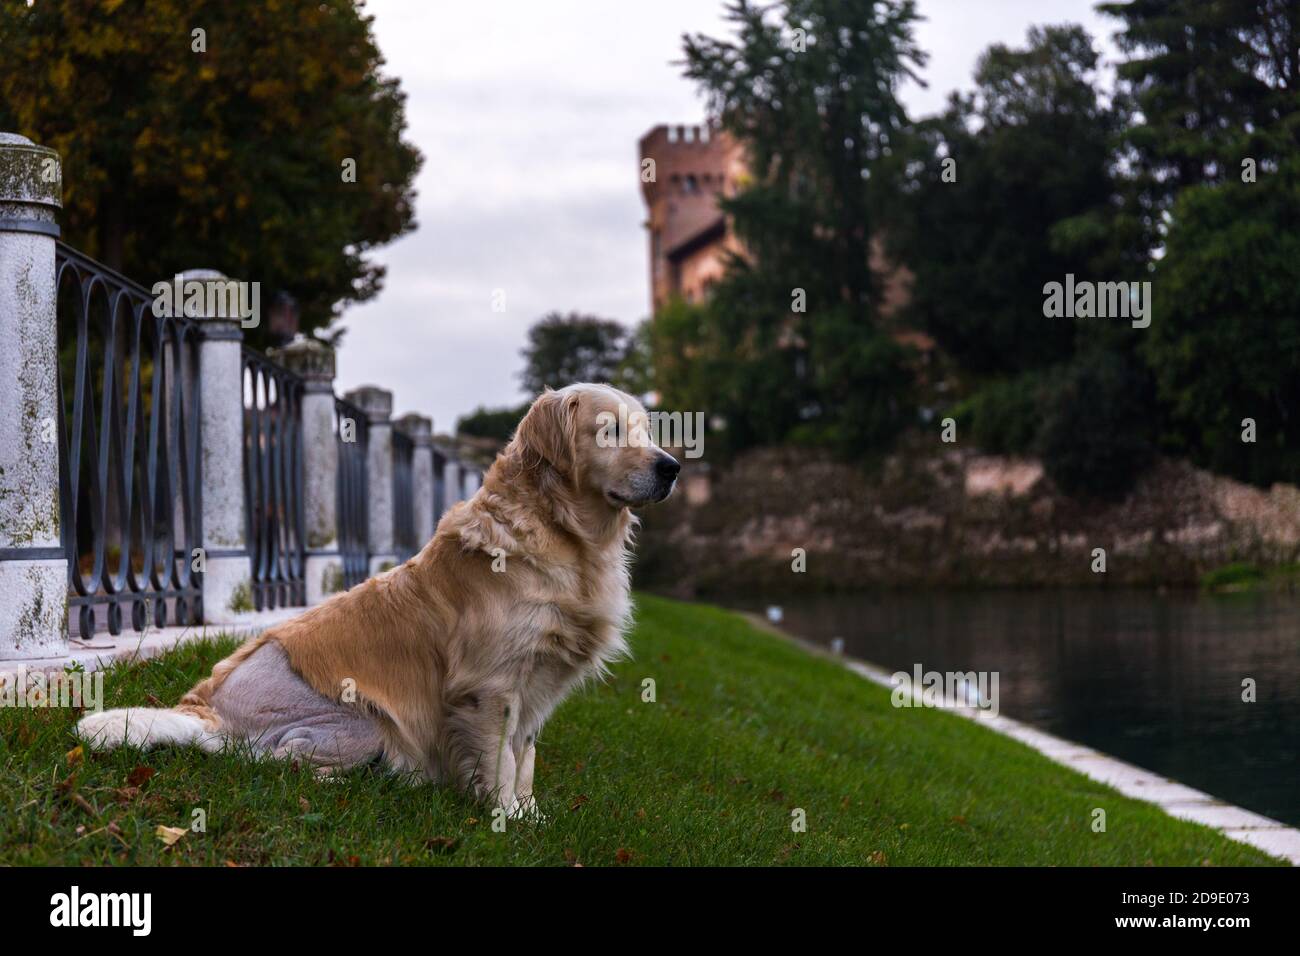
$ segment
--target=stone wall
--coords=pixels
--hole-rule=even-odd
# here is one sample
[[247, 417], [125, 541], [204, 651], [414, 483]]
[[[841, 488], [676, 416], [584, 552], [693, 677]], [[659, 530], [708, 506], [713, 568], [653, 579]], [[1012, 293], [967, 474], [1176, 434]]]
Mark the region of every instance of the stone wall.
[[[803, 449], [753, 450], [709, 475], [705, 492], [697, 488], [645, 513], [637, 571], [637, 584], [685, 596], [716, 594], [902, 587], [1005, 586], [1195, 586], [1205, 572], [1238, 560], [1271, 567], [1300, 559], [1300, 490], [1288, 484], [1262, 490], [1173, 461], [1159, 461], [1123, 501], [1111, 504], [1072, 500], [1057, 492], [1037, 461], [994, 457], [914, 439], [875, 468], [861, 469]], [[806, 578], [797, 581], [791, 568], [794, 548], [807, 552]], [[1106, 550], [1106, 573], [1093, 572], [1094, 548]]]

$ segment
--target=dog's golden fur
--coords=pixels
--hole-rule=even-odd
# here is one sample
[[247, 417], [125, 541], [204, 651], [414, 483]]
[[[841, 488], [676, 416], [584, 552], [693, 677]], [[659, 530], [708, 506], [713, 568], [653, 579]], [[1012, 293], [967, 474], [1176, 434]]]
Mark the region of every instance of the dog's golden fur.
[[[467, 786], [514, 812], [530, 803], [535, 741], [542, 724], [570, 689], [625, 652], [624, 634], [630, 621], [629, 549], [637, 522], [626, 506], [665, 497], [673, 478], [648, 478], [668, 458], [647, 439], [644, 411], [634, 399], [608, 386], [573, 386], [538, 397], [474, 497], [451, 508], [424, 549], [407, 563], [371, 579], [244, 644], [183, 698], [175, 710], [201, 719], [209, 733], [221, 735], [224, 719], [214, 698], [226, 680], [266, 644], [278, 644], [296, 674], [325, 699], [354, 702], [381, 730], [384, 760], [392, 767]], [[628, 405], [629, 423], [643, 435], [614, 448], [597, 447], [598, 414], [617, 411], [619, 402]]]

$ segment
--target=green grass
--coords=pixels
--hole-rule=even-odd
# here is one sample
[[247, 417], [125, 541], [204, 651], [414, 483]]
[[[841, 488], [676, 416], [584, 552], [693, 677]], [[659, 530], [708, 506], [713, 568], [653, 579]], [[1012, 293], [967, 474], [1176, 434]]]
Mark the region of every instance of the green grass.
[[1300, 587], [1300, 564], [1292, 563], [1266, 568], [1243, 562], [1237, 562], [1220, 567], [1202, 575], [1200, 583], [1203, 590], [1219, 593], [1274, 591], [1292, 591]]
[[[1059, 767], [1027, 748], [958, 717], [932, 710], [891, 708], [887, 691], [718, 609], [641, 597], [633, 647], [637, 659], [617, 666], [612, 680], [571, 697], [546, 726], [539, 745], [537, 788], [547, 825], [511, 821], [504, 832], [493, 832], [490, 815], [458, 793], [361, 769], [336, 782], [318, 781], [305, 767], [187, 750], [125, 751], [72, 757], [74, 712], [0, 709], [0, 862], [14, 864], [671, 864], [675, 865], [874, 864], [1235, 865], [1277, 862]], [[153, 661], [120, 666], [106, 676], [106, 706], [174, 700], [235, 645], [220, 641], [188, 645]], [[158, 826], [189, 828], [196, 807], [206, 811], [206, 833], [188, 831], [170, 848], [156, 836]], [[1107, 832], [1091, 830], [1092, 810], [1106, 809]], [[792, 832], [793, 809], [806, 811], [807, 832]], [[657, 702], [642, 702], [644, 678], [654, 678]]]

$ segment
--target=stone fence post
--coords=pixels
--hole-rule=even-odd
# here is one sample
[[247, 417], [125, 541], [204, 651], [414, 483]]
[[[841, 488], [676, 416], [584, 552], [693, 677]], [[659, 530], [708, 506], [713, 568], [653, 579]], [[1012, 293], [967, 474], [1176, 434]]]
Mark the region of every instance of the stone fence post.
[[392, 427], [391, 418], [393, 392], [373, 386], [363, 386], [347, 392], [344, 398], [362, 410], [367, 416], [368, 428], [367, 471], [369, 523], [368, 538], [370, 556], [369, 571], [371, 576], [396, 564], [394, 529]]
[[[215, 313], [194, 314], [187, 310], [186, 315], [200, 323], [202, 336], [199, 348], [202, 525], [204, 621], [214, 623], [231, 620], [232, 614], [251, 608], [251, 559], [247, 549], [246, 494], [244, 475], [244, 386], [241, 319], [238, 314], [227, 315], [225, 296], [212, 296]], [[215, 270], [202, 269], [185, 271], [179, 276], [183, 282], [227, 282], [227, 277]]]
[[410, 438], [413, 444], [412, 481], [413, 515], [417, 545], [420, 549], [432, 538], [435, 525], [434, 508], [434, 470], [432, 436], [432, 419], [411, 412], [396, 420], [394, 427]]
[[448, 455], [444, 468], [444, 493], [445, 506], [448, 510], [463, 499], [463, 479], [462, 466], [458, 458], [453, 454]]
[[338, 474], [338, 441], [335, 431], [334, 379], [336, 372], [335, 350], [324, 343], [304, 337], [270, 353], [272, 358], [305, 380], [301, 404], [302, 455], [306, 558], [304, 571], [308, 607], [343, 589], [343, 573], [337, 526]]
[[0, 660], [64, 655], [67, 650], [68, 567], [61, 540], [59, 473], [55, 247], [59, 232], [55, 214], [61, 206], [62, 172], [58, 154], [14, 133], [0, 133], [0, 423], [0, 559]]

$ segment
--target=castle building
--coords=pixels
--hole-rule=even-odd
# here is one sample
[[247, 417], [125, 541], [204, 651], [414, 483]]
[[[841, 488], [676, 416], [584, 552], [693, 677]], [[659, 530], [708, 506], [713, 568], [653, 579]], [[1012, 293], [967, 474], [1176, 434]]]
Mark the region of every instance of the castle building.
[[651, 306], [656, 311], [675, 295], [694, 303], [706, 298], [710, 287], [722, 274], [728, 252], [740, 249], [718, 204], [719, 198], [734, 195], [746, 173], [742, 149], [729, 135], [712, 125], [657, 125], [641, 138], [639, 145], [643, 196], [648, 210], [647, 227], [649, 246]]
[[[729, 254], [742, 251], [717, 200], [736, 194], [749, 175], [742, 146], [716, 125], [658, 125], [653, 127], [639, 141], [642, 190], [648, 213], [646, 224], [649, 246], [651, 305], [653, 312], [675, 296], [696, 303], [706, 298], [713, 283], [721, 277]], [[881, 314], [887, 321], [908, 299], [912, 276], [907, 269], [888, 262], [878, 238], [872, 238], [870, 267], [882, 280]], [[909, 335], [918, 340], [910, 343], [927, 351], [934, 345], [924, 333], [899, 330], [895, 336]]]

